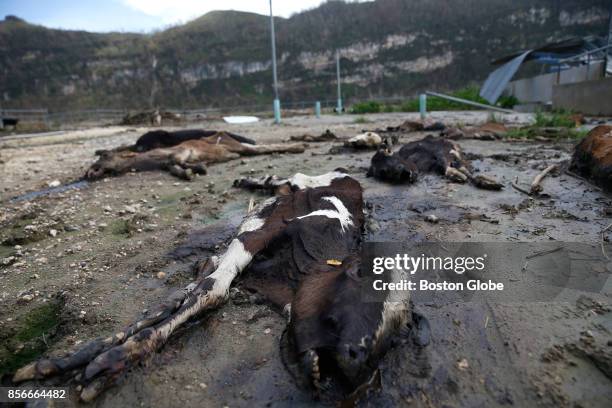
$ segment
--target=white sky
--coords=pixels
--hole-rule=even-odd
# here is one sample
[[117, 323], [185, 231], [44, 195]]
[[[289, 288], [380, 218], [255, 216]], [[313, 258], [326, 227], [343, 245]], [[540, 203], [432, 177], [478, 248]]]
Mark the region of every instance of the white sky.
[[[269, 0], [225, 0], [221, 1], [201, 0], [120, 0], [127, 6], [133, 9], [158, 18], [167, 24], [182, 22], [198, 17], [210, 11], [217, 10], [233, 10], [248, 11], [263, 14], [269, 14]], [[324, 2], [326, 0], [273, 0], [273, 6], [274, 14], [280, 16], [287, 17], [296, 12], [315, 7]]]
[[[269, 15], [269, 0], [52, 0], [0, 0], [0, 19], [9, 14], [23, 18], [29, 22], [53, 28], [76, 29], [99, 32], [117, 31], [144, 32], [163, 29], [168, 26], [184, 23], [214, 10], [235, 10], [252, 12], [265, 15]], [[327, 0], [273, 0], [274, 15], [288, 17], [295, 13], [316, 7]], [[368, 0], [349, 0], [355, 2]]]

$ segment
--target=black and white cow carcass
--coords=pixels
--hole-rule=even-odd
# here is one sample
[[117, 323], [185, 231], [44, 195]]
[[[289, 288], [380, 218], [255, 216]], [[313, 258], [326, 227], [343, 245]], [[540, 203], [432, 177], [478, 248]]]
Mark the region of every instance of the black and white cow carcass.
[[91, 180], [120, 175], [133, 171], [142, 171], [165, 170], [178, 177], [188, 180], [194, 179], [195, 174], [206, 174], [206, 166], [211, 164], [224, 162], [244, 156], [278, 153], [302, 153], [305, 149], [305, 145], [301, 143], [293, 143], [257, 145], [251, 140], [231, 133], [188, 130], [176, 132], [154, 131], [141, 136], [134, 145], [121, 147], [111, 150], [104, 150], [95, 152], [100, 157], [86, 172], [85, 178]]
[[359, 255], [364, 219], [362, 188], [358, 182], [342, 172], [338, 171], [314, 177], [298, 174], [287, 180], [274, 179], [275, 188], [280, 195], [265, 201], [250, 213], [242, 223], [237, 234], [220, 257], [210, 259], [200, 264], [198, 279], [169, 298], [157, 308], [153, 308], [140, 320], [107, 338], [94, 340], [79, 351], [66, 357], [39, 360], [17, 371], [13, 378], [15, 382], [67, 374], [80, 386], [80, 399], [90, 401], [130, 367], [158, 350], [178, 328], [190, 319], [225, 302], [231, 285], [239, 276], [244, 284], [258, 291], [275, 306], [290, 315], [286, 335], [286, 343], [302, 379], [317, 394], [329, 395], [324, 390], [333, 389], [338, 398], [355, 398], [354, 393], [371, 382], [377, 372], [377, 364], [390, 346], [395, 335], [411, 326], [422, 327], [422, 319], [412, 313], [409, 300], [405, 298], [366, 303], [361, 301], [361, 283], [363, 276]]
[[494, 190], [500, 190], [503, 186], [492, 178], [484, 175], [474, 175], [471, 164], [463, 156], [460, 146], [453, 141], [429, 135], [422, 139], [405, 144], [394, 154], [388, 146], [382, 146], [372, 158], [368, 176], [381, 180], [396, 183], [414, 183], [420, 174], [427, 173], [434, 173], [444, 176], [452, 181], [462, 183], [469, 181], [479, 188]]

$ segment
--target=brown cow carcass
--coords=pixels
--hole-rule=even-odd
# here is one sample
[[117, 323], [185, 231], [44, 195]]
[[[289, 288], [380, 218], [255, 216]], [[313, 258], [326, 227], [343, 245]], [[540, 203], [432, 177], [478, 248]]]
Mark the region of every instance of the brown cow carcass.
[[257, 145], [248, 140], [226, 132], [216, 132], [211, 135], [198, 135], [194, 138], [186, 137], [176, 137], [168, 139], [162, 135], [156, 135], [158, 140], [148, 137], [150, 133], [143, 135], [135, 145], [122, 147], [112, 150], [96, 151], [99, 158], [88, 170], [85, 177], [90, 180], [119, 175], [134, 171], [142, 171], [165, 170], [182, 179], [190, 180], [194, 178], [195, 174], [206, 174], [206, 166], [211, 164], [224, 162], [244, 156], [249, 156], [276, 153], [302, 153], [305, 149], [305, 145], [301, 143], [281, 144]]
[[601, 125], [592, 129], [588, 134], [575, 148], [570, 165], [570, 170], [600, 186], [607, 191], [612, 191], [612, 126], [606, 125]]

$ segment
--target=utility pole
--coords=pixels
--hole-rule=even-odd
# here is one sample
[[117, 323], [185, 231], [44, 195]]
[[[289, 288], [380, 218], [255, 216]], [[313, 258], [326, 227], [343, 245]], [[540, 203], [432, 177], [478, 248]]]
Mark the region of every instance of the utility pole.
[[340, 55], [338, 51], [336, 51], [336, 63], [337, 85], [337, 113], [340, 114], [342, 113], [342, 101], [341, 88], [340, 67]]
[[274, 103], [274, 123], [278, 124], [281, 122], [281, 118], [280, 103], [278, 89], [276, 58], [275, 33], [274, 21], [272, 5], [272, 0], [269, 1], [270, 7], [270, 26], [271, 38], [272, 58], [273, 80], [274, 92], [275, 96]]

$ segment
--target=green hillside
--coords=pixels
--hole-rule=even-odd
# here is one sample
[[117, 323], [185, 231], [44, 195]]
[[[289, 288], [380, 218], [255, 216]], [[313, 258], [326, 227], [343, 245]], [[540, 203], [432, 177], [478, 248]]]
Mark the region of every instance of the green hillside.
[[[335, 90], [333, 61], [335, 49], [339, 48], [342, 59], [345, 96], [360, 98], [384, 96], [409, 96], [425, 88], [446, 91], [482, 80], [491, 69], [489, 60], [515, 50], [569, 37], [593, 34], [603, 35], [607, 31], [609, 0], [392, 0], [378, 0], [364, 3], [327, 2], [319, 7], [276, 21], [281, 95], [283, 100], [333, 99]], [[268, 103], [272, 99], [268, 16], [232, 11], [215, 11], [185, 24], [147, 35], [123, 33], [94, 33], [48, 29], [13, 17], [0, 21], [0, 102], [2, 107], [47, 107], [54, 110], [104, 107], [111, 108], [142, 108], [152, 106], [180, 108]]]

